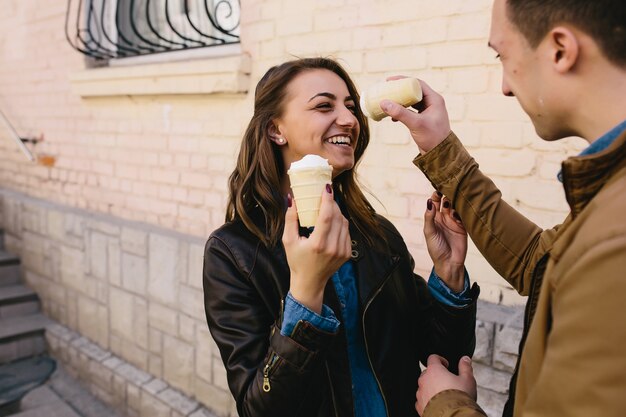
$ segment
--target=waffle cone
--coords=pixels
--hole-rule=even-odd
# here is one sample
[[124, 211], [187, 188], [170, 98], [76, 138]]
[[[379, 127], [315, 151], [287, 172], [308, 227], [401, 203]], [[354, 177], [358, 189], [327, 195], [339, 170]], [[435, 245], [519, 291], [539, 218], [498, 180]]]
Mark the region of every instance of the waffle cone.
[[302, 227], [311, 227], [315, 225], [319, 212], [322, 194], [324, 191], [326, 184], [330, 184], [332, 180], [332, 169], [329, 165], [328, 167], [320, 167], [301, 169], [288, 171], [293, 195], [296, 202], [299, 221]]

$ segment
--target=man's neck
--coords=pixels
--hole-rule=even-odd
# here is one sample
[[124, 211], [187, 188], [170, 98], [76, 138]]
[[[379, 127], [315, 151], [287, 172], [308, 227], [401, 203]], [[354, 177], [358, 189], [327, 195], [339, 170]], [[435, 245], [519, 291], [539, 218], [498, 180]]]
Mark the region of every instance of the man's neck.
[[589, 80], [581, 91], [583, 91], [582, 98], [573, 112], [573, 125], [579, 136], [592, 143], [626, 119], [626, 70], [619, 69], [613, 66], [596, 71], [595, 76], [588, 78]]

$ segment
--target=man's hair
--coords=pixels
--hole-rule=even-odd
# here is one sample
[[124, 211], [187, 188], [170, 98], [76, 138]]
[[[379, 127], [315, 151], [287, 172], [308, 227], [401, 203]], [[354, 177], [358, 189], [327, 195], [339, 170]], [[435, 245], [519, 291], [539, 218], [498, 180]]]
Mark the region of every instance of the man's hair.
[[626, 67], [626, 0], [507, 0], [507, 15], [509, 19], [520, 31], [532, 47], [536, 48], [549, 31], [555, 26], [561, 24], [570, 24], [590, 35], [596, 42], [603, 53], [613, 64], [622, 67]]

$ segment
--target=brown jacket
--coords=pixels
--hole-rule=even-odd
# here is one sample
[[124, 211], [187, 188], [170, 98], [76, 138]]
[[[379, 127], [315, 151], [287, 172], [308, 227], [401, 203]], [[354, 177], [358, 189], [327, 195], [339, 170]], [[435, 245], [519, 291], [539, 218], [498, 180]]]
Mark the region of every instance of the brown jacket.
[[[620, 417], [626, 414], [626, 133], [618, 137], [608, 149], [594, 155], [568, 158], [562, 165], [564, 189], [571, 211], [564, 223], [549, 230], [543, 230], [515, 210], [501, 199], [501, 193], [490, 180], [479, 171], [478, 166], [453, 133], [434, 150], [416, 158], [414, 162], [427, 176], [436, 189], [451, 199], [475, 244], [490, 263], [520, 294], [528, 296], [518, 364], [505, 414], [517, 417]], [[427, 404], [425, 417], [480, 416], [485, 414], [470, 397], [459, 391], [449, 390], [437, 395]]]

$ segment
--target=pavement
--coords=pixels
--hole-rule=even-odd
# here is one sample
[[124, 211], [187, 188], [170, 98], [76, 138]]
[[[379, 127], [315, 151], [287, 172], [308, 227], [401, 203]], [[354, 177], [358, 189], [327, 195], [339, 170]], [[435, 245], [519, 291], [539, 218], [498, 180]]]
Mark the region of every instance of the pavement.
[[66, 372], [57, 360], [57, 369], [45, 384], [31, 391], [22, 399], [20, 411], [9, 415], [13, 417], [124, 417], [123, 415], [105, 405], [88, 391], [81, 383]]

